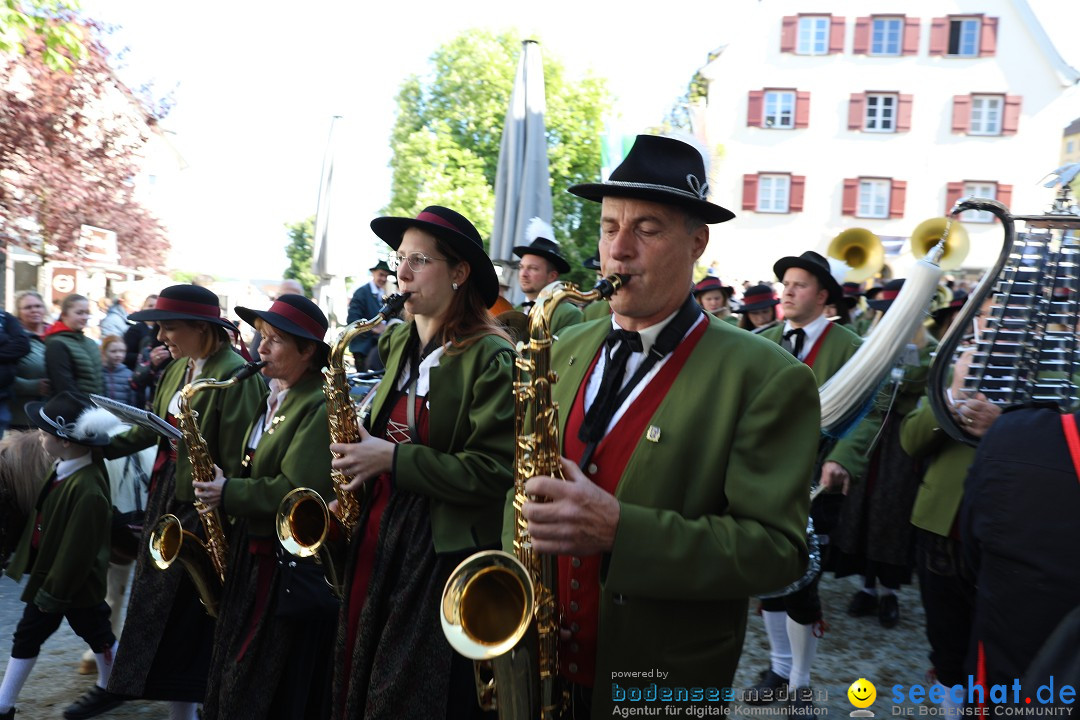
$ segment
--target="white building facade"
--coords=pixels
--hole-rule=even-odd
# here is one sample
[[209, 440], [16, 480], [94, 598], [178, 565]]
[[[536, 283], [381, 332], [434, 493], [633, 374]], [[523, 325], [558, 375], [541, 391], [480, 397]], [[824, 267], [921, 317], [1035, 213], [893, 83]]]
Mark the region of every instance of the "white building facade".
[[[1038, 181], [1057, 165], [1062, 127], [1069, 121], [1062, 93], [1080, 80], [1080, 74], [1062, 60], [1025, 0], [827, 0], [816, 6], [792, 0], [763, 0], [741, 38], [720, 49], [700, 72], [709, 82], [705, 136], [712, 152], [711, 197], [736, 211], [737, 219], [716, 229], [703, 262], [715, 262], [722, 278], [772, 281], [772, 265], [778, 258], [812, 249], [823, 253], [830, 240], [845, 228], [862, 227], [879, 236], [891, 252], [887, 264], [899, 278], [912, 261], [906, 240], [921, 221], [944, 215], [956, 199], [969, 194], [996, 198], [1020, 214], [1042, 213], [1053, 196]], [[1001, 247], [1001, 226], [990, 218], [964, 213], [973, 248], [963, 266], [977, 269], [990, 265]]]

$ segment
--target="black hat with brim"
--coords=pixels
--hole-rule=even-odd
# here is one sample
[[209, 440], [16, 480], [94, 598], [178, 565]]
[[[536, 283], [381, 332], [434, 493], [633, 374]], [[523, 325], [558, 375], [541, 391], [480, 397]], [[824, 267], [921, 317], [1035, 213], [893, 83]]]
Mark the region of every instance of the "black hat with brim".
[[707, 200], [708, 184], [702, 154], [691, 145], [673, 138], [650, 135], [638, 135], [626, 158], [611, 174], [606, 182], [580, 184], [569, 187], [568, 192], [588, 200], [599, 202], [606, 196], [621, 197], [679, 206], [710, 224], [723, 223], [735, 217], [733, 212]]
[[797, 257], [791, 256], [782, 258], [774, 264], [774, 272], [779, 281], [783, 281], [785, 272], [791, 268], [799, 268], [811, 273], [819, 280], [828, 293], [827, 303], [836, 305], [841, 302], [843, 295], [842, 287], [833, 276], [828, 260], [814, 251], [807, 251]]
[[396, 217], [379, 217], [370, 222], [373, 232], [396, 251], [402, 242], [404, 232], [412, 226], [421, 229], [444, 241], [471, 266], [470, 280], [474, 282], [486, 307], [490, 308], [499, 296], [498, 276], [491, 261], [486, 252], [481, 237], [471, 222], [457, 212], [441, 206], [428, 206], [414, 218]]
[[694, 285], [691, 293], [696, 297], [706, 292], [717, 290], [722, 292], [726, 300], [730, 299], [734, 293], [733, 287], [724, 285], [720, 279], [714, 276], [708, 276]]
[[854, 308], [862, 294], [862, 289], [860, 283], [850, 282], [845, 282], [842, 286], [843, 297], [842, 304], [850, 310]]
[[127, 316], [131, 321], [155, 321], [176, 320], [199, 321], [215, 324], [227, 329], [233, 329], [232, 325], [226, 318], [222, 317], [218, 296], [207, 288], [194, 285], [173, 285], [162, 290], [155, 301], [153, 308], [132, 313]]
[[762, 284], [748, 288], [743, 295], [743, 302], [742, 306], [732, 312], [743, 313], [753, 312], [766, 309], [778, 305], [780, 301], [772, 287]]
[[329, 349], [329, 346], [324, 339], [329, 327], [327, 319], [319, 307], [312, 301], [300, 295], [292, 294], [285, 294], [278, 297], [268, 310], [260, 311], [242, 307], [236, 307], [236, 314], [253, 327], [257, 318], [261, 319], [276, 329], [290, 334], [296, 337], [314, 341]]
[[588, 270], [592, 270], [598, 272], [601, 270], [600, 259], [598, 254], [585, 260], [583, 263], [584, 268]]
[[[79, 392], [63, 391], [51, 398], [46, 402], [37, 401], [26, 403], [23, 407], [29, 424], [54, 436], [80, 445], [98, 447], [108, 445], [111, 439], [109, 433], [104, 430], [81, 435], [75, 429], [79, 419], [84, 413], [91, 411], [112, 414], [94, 404], [89, 396]], [[113, 415], [111, 425], [119, 425], [119, 422]]]
[[887, 282], [877, 294], [874, 299], [868, 300], [868, 305], [872, 308], [883, 312], [889, 309], [898, 295], [904, 283], [904, 279], [895, 279]]
[[530, 254], [542, 257], [552, 263], [560, 274], [564, 274], [570, 272], [570, 263], [558, 253], [559, 247], [554, 241], [546, 238], [538, 237], [530, 245], [514, 247], [512, 251], [514, 255], [520, 258]]
[[382, 271], [386, 272], [391, 275], [394, 275], [394, 273], [389, 267], [385, 260], [379, 260], [374, 267], [369, 268], [369, 272]]

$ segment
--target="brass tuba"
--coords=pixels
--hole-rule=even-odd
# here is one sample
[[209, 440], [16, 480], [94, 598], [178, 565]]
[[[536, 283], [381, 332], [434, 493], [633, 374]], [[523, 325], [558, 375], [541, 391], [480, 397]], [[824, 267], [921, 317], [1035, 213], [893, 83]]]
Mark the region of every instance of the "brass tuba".
[[[331, 470], [331, 478], [338, 503], [339, 517], [333, 520], [326, 502], [317, 492], [309, 488], [296, 488], [286, 495], [279, 506], [276, 519], [276, 529], [279, 540], [286, 551], [299, 557], [319, 556], [329, 539], [337, 546], [332, 552], [327, 546], [321, 560], [329, 581], [340, 597], [343, 590], [339, 570], [343, 568], [343, 550], [359, 519], [361, 498], [342, 488], [352, 479], [338, 470]], [[389, 295], [374, 318], [355, 321], [342, 330], [330, 348], [327, 367], [323, 368], [324, 385], [331, 441], [335, 443], [357, 443], [360, 439], [357, 412], [352, 403], [345, 367], [344, 355], [350, 343], [357, 335], [371, 330], [401, 310], [411, 293]]]
[[600, 280], [591, 291], [583, 293], [571, 284], [553, 283], [541, 292], [529, 316], [529, 337], [517, 344], [522, 356], [516, 361], [515, 398], [515, 554], [498, 551], [482, 551], [466, 559], [452, 572], [442, 594], [441, 625], [452, 648], [476, 662], [477, 695], [483, 710], [497, 709], [500, 720], [550, 720], [559, 716], [568, 701], [568, 693], [559, 680], [558, 653], [559, 631], [555, 556], [535, 554], [521, 509], [527, 498], [523, 483], [536, 474], [562, 478], [557, 408], [551, 398], [551, 385], [557, 380], [550, 367], [551, 323], [557, 305], [568, 300], [586, 302], [611, 297], [629, 278], [615, 274]]
[[912, 254], [919, 258], [924, 256], [944, 239], [942, 256], [938, 264], [943, 271], [952, 270], [960, 267], [968, 253], [970, 248], [969, 234], [960, 222], [948, 217], [934, 217], [921, 222], [912, 232], [910, 240]]
[[[218, 512], [196, 499], [194, 504], [201, 520], [206, 538], [205, 542], [189, 531], [184, 530], [178, 517], [172, 514], [165, 514], [158, 519], [150, 533], [149, 552], [154, 563], [159, 569], [166, 570], [178, 559], [188, 573], [208, 614], [217, 618], [218, 604], [225, 575], [227, 550], [226, 540]], [[209, 453], [205, 439], [199, 432], [196, 413], [190, 408], [191, 397], [206, 389], [223, 389], [243, 381], [260, 370], [265, 362], [248, 362], [224, 382], [211, 378], [201, 378], [182, 387], [179, 398], [179, 426], [184, 439], [191, 464], [193, 482], [211, 482], [214, 478], [214, 462]]]
[[848, 282], [863, 282], [880, 272], [884, 265], [884, 248], [880, 238], [866, 228], [849, 228], [836, 235], [827, 247], [827, 255], [842, 261], [851, 268], [843, 279]]

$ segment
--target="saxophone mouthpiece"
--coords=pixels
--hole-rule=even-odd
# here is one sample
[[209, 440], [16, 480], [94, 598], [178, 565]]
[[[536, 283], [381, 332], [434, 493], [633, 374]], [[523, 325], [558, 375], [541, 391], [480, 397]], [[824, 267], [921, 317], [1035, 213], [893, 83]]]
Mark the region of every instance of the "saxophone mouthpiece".
[[630, 281], [630, 275], [614, 273], [599, 280], [593, 288], [600, 293], [603, 298], [608, 299], [624, 286]]
[[237, 380], [241, 381], [255, 374], [266, 365], [266, 361], [260, 361], [253, 361], [246, 364], [239, 369], [233, 377]]
[[389, 296], [385, 299], [384, 305], [379, 314], [387, 317], [400, 311], [412, 293], [410, 292], [403, 292], [405, 293], [396, 294]]

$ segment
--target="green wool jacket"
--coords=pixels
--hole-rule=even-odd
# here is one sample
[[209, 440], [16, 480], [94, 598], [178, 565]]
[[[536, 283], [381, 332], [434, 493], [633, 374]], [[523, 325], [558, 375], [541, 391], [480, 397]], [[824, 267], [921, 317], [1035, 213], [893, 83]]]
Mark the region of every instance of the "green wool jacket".
[[[396, 446], [392, 478], [397, 487], [429, 497], [433, 541], [437, 552], [450, 552], [498, 544], [500, 538], [502, 501], [513, 484], [514, 433], [513, 360], [515, 354], [508, 342], [491, 334], [480, 339], [459, 354], [445, 354], [430, 372], [429, 409], [429, 436], [427, 445], [406, 443]], [[385, 380], [376, 393], [369, 418], [378, 418], [389, 394], [389, 384], [406, 361], [406, 350], [413, 322], [394, 325], [380, 337], [379, 350], [386, 367]]]
[[609, 317], [611, 315], [610, 302], [607, 300], [598, 300], [587, 305], [583, 310], [583, 322], [586, 322], [601, 318]]
[[[95, 341], [80, 332], [65, 330], [47, 335], [45, 339], [46, 347], [45, 354], [46, 366], [51, 386], [51, 396], [66, 390], [90, 394], [102, 394], [104, 390], [102, 363], [99, 347]], [[60, 372], [56, 360], [61, 357], [68, 359], [69, 372]]]
[[[809, 504], [808, 487], [819, 439], [819, 402], [813, 374], [782, 348], [710, 316], [709, 325], [649, 422], [661, 431], [658, 441], [628, 437], [634, 448], [615, 493], [621, 508], [614, 548], [603, 559], [600, 581], [599, 637], [592, 717], [611, 716], [613, 673], [658, 669], [670, 673], [662, 684], [673, 687], [730, 687], [744, 639], [749, 597], [781, 588], [803, 575], [807, 561], [806, 532]], [[610, 320], [602, 319], [572, 327], [553, 348], [552, 367], [559, 377], [552, 394], [560, 408], [559, 431], [564, 438], [569, 410], [610, 330]], [[514, 509], [510, 492], [504, 508], [503, 548], [512, 553]]]
[[104, 601], [106, 593], [106, 579], [110, 555], [110, 533], [112, 514], [108, 477], [104, 463], [99, 458], [78, 470], [55, 487], [51, 487], [55, 476], [52, 472], [38, 498], [34, 511], [42, 514], [40, 539], [36, 557], [31, 561], [31, 543], [35, 526], [34, 517], [28, 522], [6, 573], [17, 582], [28, 572], [29, 578], [21, 599], [49, 613], [62, 613], [69, 609], [93, 607]]
[[[275, 517], [281, 501], [294, 488], [305, 487], [315, 490], [328, 502], [334, 498], [331, 476], [330, 438], [327, 409], [320, 374], [310, 373], [289, 389], [274, 415], [271, 427], [262, 434], [252, 460], [249, 477], [231, 477], [227, 480], [222, 497], [222, 510], [229, 515], [248, 519], [248, 532], [254, 536], [271, 537], [275, 535]], [[248, 425], [244, 443], [234, 450], [242, 453], [248, 436], [262, 417], [257, 410], [259, 417]]]
[[903, 450], [913, 457], [927, 460], [926, 470], [917, 493], [911, 516], [912, 525], [944, 537], [949, 536], [961, 504], [965, 479], [976, 454], [976, 448], [954, 441], [940, 427], [925, 395], [919, 402], [918, 407], [909, 413], [902, 422], [900, 439]]
[[[557, 335], [565, 328], [583, 322], [583, 311], [571, 302], [562, 302], [556, 309], [552, 321], [552, 326], [551, 330], [552, 334]], [[524, 312], [524, 306], [520, 305], [514, 309]]]
[[[192, 396], [191, 407], [198, 415], [197, 423], [214, 463], [220, 467], [227, 478], [242, 475], [243, 447], [252, 418], [259, 412], [267, 393], [266, 385], [259, 376], [252, 376], [237, 384], [223, 389], [204, 389]], [[172, 396], [183, 387], [188, 361], [185, 357], [170, 363], [163, 373], [154, 397], [154, 413], [165, 419]], [[106, 457], [110, 459], [126, 456], [157, 444], [160, 437], [151, 431], [136, 426], [115, 437], [106, 449]], [[200, 377], [224, 379], [245, 363], [242, 357], [226, 344], [207, 358]], [[178, 441], [175, 491], [176, 499], [182, 502], [194, 502], [190, 460], [185, 440]]]
[[16, 376], [13, 386], [10, 407], [12, 416], [11, 425], [22, 427], [30, 425], [25, 412], [25, 404], [32, 401], [37, 401], [43, 399], [39, 393], [40, 381], [47, 377], [47, 371], [45, 357], [45, 342], [37, 336], [28, 334], [30, 342], [30, 351], [16, 363]]
[[[881, 422], [881, 417], [871, 413], [850, 432], [837, 442], [821, 461], [834, 461], [846, 469], [854, 481], [865, 474], [869, 462], [867, 444], [876, 434]], [[819, 387], [825, 384], [855, 353], [862, 342], [861, 338], [844, 326], [833, 324], [832, 329], [823, 340], [812, 369]], [[761, 337], [781, 345], [785, 325], [781, 322], [759, 334]]]

